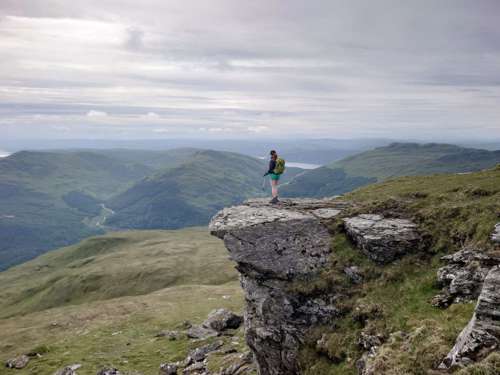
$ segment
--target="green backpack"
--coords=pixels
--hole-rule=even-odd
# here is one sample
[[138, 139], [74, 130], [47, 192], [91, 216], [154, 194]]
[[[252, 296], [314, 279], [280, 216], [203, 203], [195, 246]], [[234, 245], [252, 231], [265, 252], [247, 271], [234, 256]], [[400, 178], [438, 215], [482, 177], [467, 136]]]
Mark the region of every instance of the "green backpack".
[[285, 160], [281, 158], [277, 158], [276, 163], [275, 169], [274, 170], [274, 174], [280, 175], [284, 173], [285, 169]]

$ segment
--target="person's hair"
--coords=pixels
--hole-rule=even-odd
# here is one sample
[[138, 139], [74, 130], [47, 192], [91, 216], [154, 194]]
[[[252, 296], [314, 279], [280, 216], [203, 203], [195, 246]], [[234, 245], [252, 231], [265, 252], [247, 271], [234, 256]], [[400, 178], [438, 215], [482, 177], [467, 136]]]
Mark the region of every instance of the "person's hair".
[[275, 150], [271, 150], [270, 153], [270, 155], [274, 155], [272, 156], [277, 155], [276, 151]]

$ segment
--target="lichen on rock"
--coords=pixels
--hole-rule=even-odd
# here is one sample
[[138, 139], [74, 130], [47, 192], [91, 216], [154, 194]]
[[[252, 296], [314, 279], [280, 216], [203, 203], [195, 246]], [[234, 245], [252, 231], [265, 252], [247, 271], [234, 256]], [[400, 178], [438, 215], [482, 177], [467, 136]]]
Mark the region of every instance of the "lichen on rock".
[[440, 365], [440, 369], [448, 369], [456, 367], [461, 367], [483, 358], [492, 351], [498, 349], [500, 345], [500, 266], [494, 266], [488, 273], [484, 281], [482, 289], [472, 318], [468, 324], [462, 331], [458, 337], [454, 346]]
[[383, 264], [391, 262], [404, 255], [422, 247], [422, 238], [417, 229], [417, 225], [409, 220], [394, 218], [385, 218], [381, 215], [369, 214], [362, 214], [357, 216], [344, 219], [345, 228], [347, 233], [365, 255], [375, 262]]
[[253, 352], [261, 375], [299, 374], [298, 352], [307, 330], [316, 325], [327, 323], [337, 316], [338, 312], [328, 295], [306, 299], [292, 292], [289, 287], [294, 281], [308, 279], [319, 273], [328, 263], [330, 252], [330, 235], [324, 221], [335, 217], [346, 203], [333, 199], [315, 200], [307, 199], [285, 200], [280, 206], [272, 206], [261, 200], [252, 200], [243, 205], [224, 209], [213, 217], [209, 226], [212, 234], [224, 240], [226, 246], [240, 273], [240, 281], [245, 293], [246, 305], [245, 316], [245, 330], [247, 343]]

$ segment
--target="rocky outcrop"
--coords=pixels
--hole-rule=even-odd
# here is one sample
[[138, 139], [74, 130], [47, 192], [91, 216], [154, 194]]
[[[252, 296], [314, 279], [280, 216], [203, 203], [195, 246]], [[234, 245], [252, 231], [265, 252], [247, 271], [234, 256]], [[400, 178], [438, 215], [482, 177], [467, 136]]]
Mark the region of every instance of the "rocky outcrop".
[[218, 332], [221, 332], [228, 329], [234, 329], [239, 328], [243, 321], [242, 317], [226, 309], [218, 309], [211, 312], [206, 320], [202, 325], [203, 327], [214, 330]]
[[500, 243], [500, 223], [497, 223], [495, 226], [494, 230], [491, 237], [492, 241], [497, 242], [495, 243]]
[[500, 259], [483, 253], [473, 248], [465, 248], [455, 253], [440, 258], [448, 264], [440, 268], [437, 273], [437, 278], [438, 282], [443, 288], [443, 292], [433, 298], [432, 305], [440, 307], [447, 307], [452, 303], [457, 302], [470, 301], [478, 298], [484, 280], [490, 269], [495, 265], [500, 264]]
[[457, 338], [455, 345], [447, 356], [440, 365], [440, 369], [449, 369], [466, 365], [472, 362], [483, 358], [492, 351], [499, 348], [500, 342], [500, 266], [494, 266], [488, 273], [484, 281], [483, 285], [475, 310], [473, 317]]
[[7, 368], [18, 369], [22, 369], [28, 365], [30, 358], [26, 355], [20, 355], [20, 356], [13, 358], [9, 360], [5, 364]]
[[80, 364], [74, 364], [65, 367], [57, 371], [56, 371], [54, 375], [77, 375], [77, 370], [83, 366]]
[[240, 273], [240, 280], [246, 297], [245, 324], [246, 341], [255, 356], [260, 375], [290, 375], [299, 373], [298, 352], [304, 336], [308, 329], [318, 324], [327, 323], [339, 313], [334, 304], [335, 296], [325, 295], [315, 298], [304, 298], [290, 290], [292, 283], [298, 280], [306, 280], [316, 275], [327, 265], [330, 253], [330, 236], [325, 223], [339, 214], [346, 204], [334, 199], [315, 200], [302, 199], [300, 200], [284, 200], [279, 206], [270, 206], [263, 200], [252, 200], [243, 205], [224, 209], [213, 218], [210, 224], [211, 233], [223, 240]]
[[345, 228], [347, 233], [365, 255], [375, 262], [383, 264], [391, 262], [398, 258], [423, 246], [422, 242], [422, 238], [418, 232], [416, 224], [408, 220], [404, 219], [385, 218], [381, 215], [367, 214], [363, 214], [353, 217], [344, 219]]

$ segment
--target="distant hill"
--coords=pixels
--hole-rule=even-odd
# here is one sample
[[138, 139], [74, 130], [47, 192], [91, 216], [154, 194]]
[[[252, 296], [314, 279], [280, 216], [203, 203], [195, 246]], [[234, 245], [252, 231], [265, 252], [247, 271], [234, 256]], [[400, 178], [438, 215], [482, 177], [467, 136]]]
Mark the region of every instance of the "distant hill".
[[187, 226], [207, 224], [211, 216], [217, 211], [223, 207], [238, 203], [248, 198], [262, 195], [262, 174], [265, 169], [264, 161], [233, 153], [216, 151], [198, 151], [193, 156], [177, 167], [158, 172], [142, 180], [126, 191], [112, 198], [106, 204], [116, 212], [107, 222], [110, 226], [122, 228], [138, 228], [147, 229], [168, 228], [172, 229]]
[[[48, 250], [74, 243], [86, 237], [101, 233], [110, 228], [163, 229], [206, 224], [213, 213], [223, 206], [240, 202], [248, 197], [262, 194], [262, 174], [266, 168], [265, 161], [233, 153], [183, 148], [172, 150], [127, 150], [123, 149], [101, 150], [25, 151], [18, 152], [0, 160], [0, 270], [30, 259]], [[304, 170], [297, 168], [287, 168], [283, 181], [289, 180]], [[114, 217], [106, 204], [116, 211]]]
[[296, 196], [317, 197], [341, 194], [351, 191], [361, 186], [399, 176], [426, 175], [441, 173], [465, 173], [490, 168], [500, 162], [500, 151], [491, 151], [459, 147], [454, 145], [440, 144], [394, 143], [391, 145], [364, 152], [341, 160], [320, 168], [302, 173], [281, 189], [282, 196]]
[[99, 203], [130, 186], [133, 182], [152, 172], [152, 168], [132, 163], [125, 163], [103, 155], [86, 152], [63, 153], [22, 151], [0, 159], [0, 270], [31, 258], [47, 250], [72, 243], [93, 234], [102, 233], [100, 228], [83, 224], [85, 218], [99, 213], [101, 209]]

